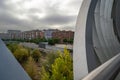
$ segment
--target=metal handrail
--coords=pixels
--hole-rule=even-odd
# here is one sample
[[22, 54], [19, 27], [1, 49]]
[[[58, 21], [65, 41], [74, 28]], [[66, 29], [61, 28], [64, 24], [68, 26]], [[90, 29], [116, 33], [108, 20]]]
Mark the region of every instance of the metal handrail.
[[114, 57], [103, 64], [99, 67], [94, 70], [90, 73], [84, 78], [81, 80], [114, 80], [119, 73], [120, 71], [120, 53]]

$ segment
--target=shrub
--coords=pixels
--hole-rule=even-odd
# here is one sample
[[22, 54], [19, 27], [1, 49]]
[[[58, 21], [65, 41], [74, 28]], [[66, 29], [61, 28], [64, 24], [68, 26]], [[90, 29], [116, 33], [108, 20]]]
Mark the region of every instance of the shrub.
[[58, 58], [57, 58], [52, 66], [52, 74], [51, 79], [54, 80], [73, 80], [73, 70], [72, 59], [68, 51], [66, 50], [68, 49], [65, 49], [63, 55], [62, 52]]
[[14, 50], [15, 52], [18, 47], [18, 44], [12, 43], [8, 44], [7, 45], [7, 46], [10, 50], [13, 54], [14, 52]]
[[36, 62], [38, 62], [40, 57], [41, 57], [41, 53], [40, 53], [39, 49], [34, 49], [31, 55]]
[[33, 58], [31, 57], [30, 56], [27, 62], [24, 66], [24, 68], [28, 74], [32, 79], [33, 80], [39, 80], [38, 76], [39, 77], [40, 76], [38, 70], [38, 68]]
[[53, 39], [49, 39], [48, 42], [49, 45], [55, 45], [55, 41]]
[[23, 48], [17, 48], [15, 52], [13, 53], [17, 60], [21, 63], [23, 63], [28, 60], [29, 54], [27, 49]]
[[60, 39], [56, 38], [53, 39], [55, 43], [59, 43], [60, 41]]
[[67, 39], [63, 39], [63, 42], [66, 43], [69, 41]]
[[52, 70], [51, 64], [52, 65], [53, 64], [55, 60], [58, 56], [58, 53], [48, 53], [46, 57], [46, 60], [43, 65], [47, 72], [48, 71], [50, 74]]
[[61, 53], [59, 53], [59, 57], [54, 60], [56, 61], [52, 64], [52, 68], [51, 71], [52, 69], [51, 73], [48, 74], [48, 72], [44, 71], [44, 76], [42, 76], [44, 80], [45, 79], [48, 80], [46, 79], [49, 75], [49, 80], [73, 80], [73, 70], [72, 59], [68, 51], [67, 50], [66, 48], [64, 51], [64, 53], [59, 52]]
[[44, 67], [42, 67], [41, 74], [41, 80], [49, 80], [50, 74], [49, 76], [49, 72], [46, 71]]

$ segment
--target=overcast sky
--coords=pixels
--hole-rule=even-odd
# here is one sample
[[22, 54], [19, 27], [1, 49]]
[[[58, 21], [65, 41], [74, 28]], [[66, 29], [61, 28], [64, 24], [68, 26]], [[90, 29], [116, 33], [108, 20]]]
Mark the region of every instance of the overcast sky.
[[19, 30], [26, 31], [24, 30], [41, 29], [39, 30], [45, 29], [49, 29], [47, 28], [53, 29], [57, 29], [74, 30], [75, 28], [76, 20], [79, 10], [82, 0], [0, 0], [0, 32], [4, 32], [8, 30], [8, 29]]

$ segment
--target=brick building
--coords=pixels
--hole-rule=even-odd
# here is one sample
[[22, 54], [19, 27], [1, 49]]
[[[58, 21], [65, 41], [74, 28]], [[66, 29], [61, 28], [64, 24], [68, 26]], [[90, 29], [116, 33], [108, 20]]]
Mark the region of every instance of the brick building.
[[69, 40], [74, 38], [74, 32], [72, 31], [67, 31], [63, 30], [65, 31], [57, 31], [52, 33], [52, 38], [59, 39], [60, 39], [60, 43], [63, 43], [64, 38], [65, 39]]
[[10, 39], [10, 34], [6, 33], [0, 33], [0, 38], [3, 39]]
[[8, 30], [7, 33], [0, 33], [0, 38], [3, 39], [33, 39], [40, 38], [44, 38], [44, 32], [40, 30], [34, 30], [21, 32], [20, 30]]
[[12, 39], [20, 39], [21, 37], [21, 31], [19, 30], [8, 30], [7, 34], [9, 34], [11, 40]]
[[32, 31], [28, 31], [22, 32], [22, 38], [25, 39], [33, 39], [40, 38], [44, 38], [44, 32], [40, 30], [30, 30]]
[[44, 31], [44, 35], [46, 39], [51, 39], [52, 37], [52, 33], [60, 30], [56, 29], [48, 29], [46, 30], [42, 30]]
[[66, 39], [68, 40], [73, 39], [74, 35], [74, 32], [72, 31], [64, 31], [66, 30], [62, 31], [55, 29], [49, 29], [47, 30], [42, 30], [44, 31], [38, 30], [34, 30], [21, 32], [20, 30], [8, 30], [8, 32], [6, 33], [0, 33], [0, 38], [5, 39], [26, 39], [31, 40], [29, 39], [43, 38], [45, 37], [47, 39], [54, 38], [55, 39], [59, 39], [61, 44], [62, 42], [63, 44], [63, 40]]

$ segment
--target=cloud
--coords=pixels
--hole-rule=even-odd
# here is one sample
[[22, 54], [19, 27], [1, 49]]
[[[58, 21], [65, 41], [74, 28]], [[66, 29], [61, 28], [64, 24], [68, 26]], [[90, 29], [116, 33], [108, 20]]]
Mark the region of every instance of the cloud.
[[7, 31], [9, 29], [25, 30], [38, 29], [59, 28], [58, 29], [68, 29], [74, 30], [75, 22], [76, 24], [76, 19], [79, 9], [79, 5], [81, 2], [81, 0], [67, 0], [63, 1], [59, 0], [0, 0], [0, 32]]
[[39, 20], [43, 23], [52, 25], [56, 24], [54, 25], [61, 24], [66, 24], [71, 22], [75, 20], [75, 16], [63, 15], [56, 14], [54, 15], [49, 15], [45, 17], [46, 18]]

